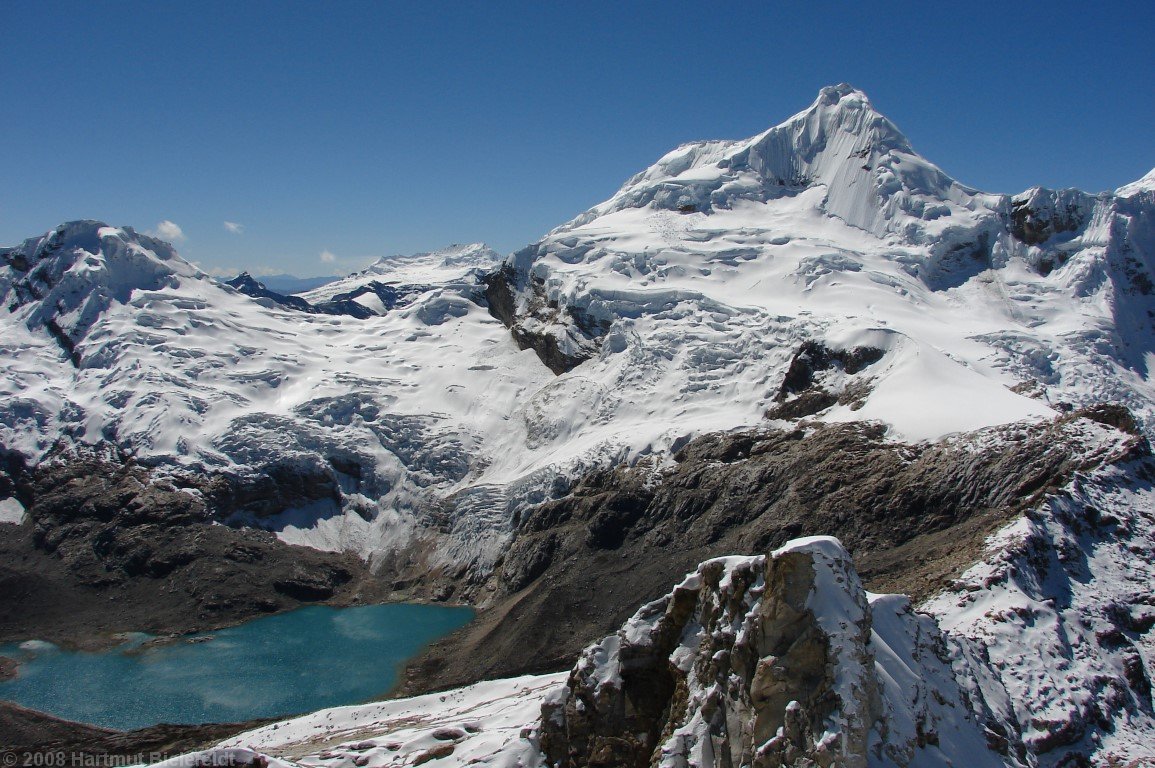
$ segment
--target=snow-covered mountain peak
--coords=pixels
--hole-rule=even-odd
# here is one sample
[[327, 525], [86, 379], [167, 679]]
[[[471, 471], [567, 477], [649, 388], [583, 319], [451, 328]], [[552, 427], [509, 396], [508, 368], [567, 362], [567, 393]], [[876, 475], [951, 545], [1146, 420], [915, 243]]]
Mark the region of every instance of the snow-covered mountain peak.
[[856, 137], [875, 150], [898, 150], [913, 153], [913, 149], [905, 136], [896, 125], [876, 110], [866, 94], [845, 82], [837, 85], [824, 87], [809, 107], [752, 140], [750, 144], [758, 144], [762, 138], [785, 131], [792, 135], [794, 151], [803, 154], [824, 151], [829, 140], [840, 134]]
[[[13, 265], [22, 258], [31, 272], [48, 260], [76, 262], [85, 254], [93, 258], [87, 260], [89, 267], [95, 267], [96, 262], [103, 262], [107, 269], [130, 269], [145, 262], [166, 265], [165, 270], [176, 274], [204, 276], [197, 269], [179, 257], [171, 244], [151, 236], [138, 233], [131, 227], [113, 227], [97, 220], [78, 220], [64, 223], [43, 235], [25, 240], [23, 244], [10, 248], [0, 248], [0, 253], [8, 265]], [[125, 259], [124, 254], [131, 252], [139, 259]]]
[[1154, 168], [1141, 178], [1117, 189], [1115, 193], [1118, 197], [1130, 197], [1143, 192], [1150, 192], [1155, 191], [1155, 168]]
[[849, 83], [844, 82], [835, 85], [827, 86], [820, 89], [819, 94], [812, 108], [820, 104], [824, 106], [836, 106], [847, 100], [856, 102], [872, 108], [870, 101], [866, 94]]
[[389, 275], [393, 273], [402, 274], [416, 267], [430, 269], [491, 268], [501, 261], [502, 256], [485, 244], [479, 242], [467, 244], [453, 244], [440, 250], [403, 255], [393, 255], [380, 258], [359, 274]]
[[233, 278], [222, 282], [232, 287], [237, 288], [243, 286], [250, 286], [264, 288], [264, 284], [251, 275], [248, 271], [242, 271]]
[[823, 88], [810, 106], [782, 123], [747, 140], [696, 142], [682, 145], [627, 181], [614, 197], [559, 228], [555, 233], [577, 229], [602, 216], [627, 209], [647, 207], [686, 214], [731, 209], [746, 202], [766, 202], [799, 196], [815, 188], [826, 192], [815, 199], [815, 206], [855, 227], [880, 235], [906, 228], [910, 220], [924, 221], [991, 208], [995, 202], [961, 185], [918, 154], [895, 124], [876, 110], [865, 94], [846, 83]]
[[136, 232], [130, 227], [115, 228], [98, 221], [83, 220], [65, 223], [39, 237], [31, 238], [16, 247], [0, 249], [0, 298], [12, 313], [23, 313], [28, 327], [45, 325], [64, 347], [80, 339], [99, 314], [113, 303], [126, 303], [136, 289], [155, 290], [179, 286], [181, 278], [204, 279], [204, 273], [180, 257], [169, 243]]
[[462, 245], [454, 244], [440, 251], [443, 256], [442, 263], [448, 266], [464, 265], [488, 267], [501, 260], [502, 256], [485, 244], [481, 242]]
[[[382, 257], [365, 269], [301, 295], [314, 303], [363, 295], [367, 290], [411, 293], [416, 289], [477, 283], [479, 274], [494, 270], [504, 257], [483, 243], [455, 244], [435, 251]], [[379, 314], [384, 310], [374, 302], [371, 308]]]
[[789, 155], [797, 155], [809, 163], [842, 133], [859, 141], [864, 147], [895, 149], [913, 152], [907, 140], [894, 124], [876, 111], [866, 95], [848, 84], [824, 87], [810, 106], [790, 118], [747, 140], [731, 141], [704, 141], [687, 143], [664, 156], [651, 167], [627, 181], [622, 192], [641, 182], [674, 179], [705, 168], [739, 170], [747, 168], [759, 172], [778, 185], [802, 181], [795, 167], [787, 171], [766, 166], [772, 160], [766, 153], [775, 151]]
[[1151, 194], [1128, 198], [1035, 188], [1015, 197], [969, 190], [915, 152], [898, 128], [851, 86], [825, 88], [808, 108], [747, 141], [685, 144], [629, 180], [615, 196], [514, 255], [487, 295], [522, 346], [531, 346], [556, 374], [582, 366], [585, 379], [620, 376], [606, 391], [630, 391], [633, 403], [653, 414], [641, 393], [637, 368], [644, 359], [654, 391], [679, 391], [679, 426], [715, 396], [707, 421], [718, 423], [719, 413], [742, 401], [749, 410], [739, 423], [766, 412], [762, 382], [779, 381], [791, 363], [784, 350], [798, 350], [808, 338], [849, 354], [858, 347], [882, 350], [884, 357], [870, 373], [872, 393], [865, 402], [822, 410], [821, 418], [883, 421], [908, 440], [922, 440], [1024, 418], [1050, 417], [1050, 405], [1066, 408], [1112, 399], [1127, 403], [1148, 424], [1155, 416], [1138, 380], [1091, 373], [1121, 365], [1133, 372], [1147, 371], [1155, 293], [1151, 285]]

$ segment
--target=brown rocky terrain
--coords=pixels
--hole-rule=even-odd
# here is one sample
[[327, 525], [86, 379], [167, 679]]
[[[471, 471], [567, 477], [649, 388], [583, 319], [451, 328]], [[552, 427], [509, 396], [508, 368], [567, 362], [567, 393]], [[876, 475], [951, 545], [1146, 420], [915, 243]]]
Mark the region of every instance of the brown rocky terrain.
[[[769, 551], [791, 539], [811, 535], [836, 535], [852, 553], [868, 589], [925, 597], [948, 583], [977, 559], [986, 535], [1068, 481], [1076, 471], [1150, 452], [1124, 408], [1106, 406], [1066, 416], [1044, 425], [1000, 427], [961, 441], [929, 445], [884, 443], [881, 427], [861, 423], [704, 435], [678, 450], [673, 466], [620, 468], [585, 476], [564, 497], [535, 506], [520, 522], [515, 538], [493, 578], [474, 594], [491, 596], [492, 606], [473, 623], [435, 644], [408, 666], [400, 690], [409, 694], [452, 687], [483, 679], [570, 667], [585, 645], [621, 625], [642, 602], [656, 598], [705, 559], [721, 555]], [[1084, 429], [1094, 421], [1120, 431], [1121, 448], [1115, 454], [1087, 453]]]

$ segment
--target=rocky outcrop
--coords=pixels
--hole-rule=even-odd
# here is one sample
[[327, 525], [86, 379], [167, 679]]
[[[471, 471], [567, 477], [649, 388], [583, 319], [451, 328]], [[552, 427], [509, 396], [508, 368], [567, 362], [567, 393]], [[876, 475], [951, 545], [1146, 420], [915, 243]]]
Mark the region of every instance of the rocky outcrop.
[[1006, 224], [1014, 238], [1028, 245], [1040, 245], [1056, 235], [1076, 232], [1086, 223], [1094, 206], [1095, 198], [1078, 190], [1071, 189], [1056, 191], [1037, 187], [1010, 198]]
[[[882, 359], [886, 351], [873, 347], [862, 346], [849, 349], [833, 349], [820, 342], [808, 341], [801, 345], [792, 359], [775, 398], [776, 405], [767, 411], [766, 416], [772, 419], [795, 419], [815, 414], [837, 403], [849, 405], [853, 409], [861, 405], [869, 391], [870, 379], [838, 380], [854, 376]], [[829, 372], [836, 376], [821, 376]], [[846, 374], [842, 378], [836, 374]]]
[[306, 300], [298, 296], [282, 294], [268, 289], [265, 285], [254, 278], [247, 272], [243, 272], [234, 278], [224, 281], [224, 284], [229, 286], [244, 294], [254, 298], [262, 298], [289, 309], [308, 312], [314, 311], [311, 304]]
[[75, 453], [57, 456], [33, 469], [10, 467], [5, 479], [28, 513], [24, 524], [6, 526], [0, 547], [0, 640], [46, 639], [73, 645], [102, 644], [109, 632], [146, 631], [161, 634], [211, 628], [317, 601], [345, 602], [379, 599], [388, 592], [369, 574], [367, 566], [353, 555], [288, 546], [267, 532], [221, 525], [216, 500], [237, 500], [223, 479], [160, 477], [127, 458]]
[[532, 349], [543, 363], [557, 376], [572, 370], [595, 354], [599, 345], [598, 338], [606, 329], [576, 308], [568, 307], [563, 311], [557, 302], [546, 299], [539, 283], [532, 278], [520, 281], [526, 284], [519, 293], [519, 281], [513, 266], [507, 265], [484, 277], [484, 296], [491, 315], [508, 327], [514, 340], [520, 349]]
[[[840, 766], [948, 764], [951, 759], [975, 767], [1020, 765], [1016, 757], [988, 747], [988, 729], [971, 708], [989, 717], [980, 703], [967, 699], [954, 681], [934, 621], [910, 611], [909, 603], [897, 596], [867, 596], [846, 551], [835, 538], [798, 539], [767, 556], [721, 558], [704, 563], [667, 596], [640, 609], [622, 629], [585, 650], [564, 686], [543, 703], [540, 742], [547, 763], [555, 768], [650, 766], [779, 768], [783, 766]], [[923, 690], [905, 689], [911, 678], [922, 681]]]
[[1007, 727], [1018, 731], [1024, 748], [1036, 757], [1040, 768], [1068, 768], [1072, 766], [1149, 765], [1155, 761], [1155, 701], [1152, 697], [1155, 563], [1146, 555], [1155, 548], [1155, 465], [1139, 458], [1077, 475], [1067, 486], [990, 539], [984, 556], [923, 607], [934, 615], [946, 634], [954, 667], [964, 685], [992, 704]]
[[411, 299], [413, 293], [420, 292], [420, 287], [409, 286], [400, 288], [377, 281], [371, 281], [352, 290], [336, 294], [329, 300], [315, 304], [316, 309], [324, 314], [346, 314], [361, 318], [376, 314], [355, 300], [363, 296], [372, 296], [379, 300], [382, 309], [387, 312], [404, 303], [407, 297]]

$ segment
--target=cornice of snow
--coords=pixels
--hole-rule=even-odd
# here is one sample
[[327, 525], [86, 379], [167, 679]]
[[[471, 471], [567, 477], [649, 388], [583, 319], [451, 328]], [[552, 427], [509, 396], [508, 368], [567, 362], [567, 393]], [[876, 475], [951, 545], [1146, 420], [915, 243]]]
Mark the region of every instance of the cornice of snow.
[[1143, 192], [1155, 191], [1155, 168], [1154, 168], [1140, 179], [1118, 188], [1114, 194], [1119, 197], [1130, 197]]

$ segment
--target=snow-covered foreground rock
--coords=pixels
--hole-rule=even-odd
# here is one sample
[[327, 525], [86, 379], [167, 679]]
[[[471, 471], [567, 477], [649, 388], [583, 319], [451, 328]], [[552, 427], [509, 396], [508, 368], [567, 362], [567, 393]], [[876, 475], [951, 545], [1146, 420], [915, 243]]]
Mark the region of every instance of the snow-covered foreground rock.
[[1078, 760], [1062, 761], [1067, 754], [1091, 756], [1100, 765], [1155, 765], [1155, 722], [1151, 682], [1155, 667], [1155, 558], [1155, 466], [1148, 461], [1127, 463], [1082, 476], [1042, 506], [996, 534], [989, 543], [988, 556], [966, 572], [952, 589], [927, 602], [923, 608], [936, 616], [947, 637], [957, 673], [976, 699], [981, 697], [1011, 732], [1020, 734], [1025, 750], [1042, 755], [1040, 765], [1080, 764]]
[[1155, 765], [1155, 724], [1150, 677], [1155, 657], [1148, 632], [1155, 623], [1155, 535], [1155, 493], [1151, 461], [1142, 458], [1080, 477], [1036, 510], [989, 538], [984, 563], [968, 570], [958, 582], [914, 611], [906, 597], [865, 593], [845, 550], [830, 538], [796, 539], [767, 557], [725, 558], [705, 563], [668, 596], [643, 608], [621, 631], [587, 650], [570, 676], [567, 688], [549, 697], [544, 707], [541, 745], [550, 764], [708, 766], [853, 765]]
[[834, 538], [797, 539], [766, 557], [728, 558], [706, 562], [667, 597], [642, 609], [623, 630], [586, 651], [563, 690], [546, 698], [541, 741], [547, 761], [556, 765], [768, 766], [797, 765], [808, 759], [819, 765], [947, 764], [964, 756], [973, 766], [1004, 765], [1009, 762], [989, 750], [983, 728], [954, 680], [934, 621], [914, 613], [904, 597], [867, 595], [846, 552]]

